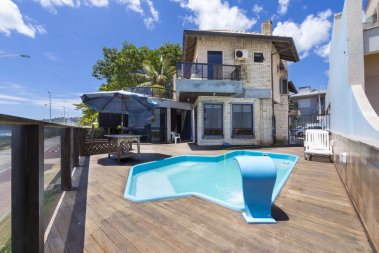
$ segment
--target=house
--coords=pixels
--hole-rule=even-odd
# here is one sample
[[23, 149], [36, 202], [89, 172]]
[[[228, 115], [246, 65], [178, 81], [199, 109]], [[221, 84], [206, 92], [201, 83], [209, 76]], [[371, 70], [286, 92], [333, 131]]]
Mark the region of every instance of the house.
[[325, 113], [325, 102], [326, 90], [322, 89], [312, 89], [311, 86], [303, 86], [305, 87], [300, 87], [297, 94], [295, 94], [291, 95], [290, 99], [293, 103], [295, 107], [296, 108], [300, 111], [300, 115], [324, 115]]
[[331, 116], [330, 128], [334, 144], [333, 148], [335, 163], [342, 180], [346, 187], [360, 217], [374, 249], [379, 250], [379, 186], [379, 119], [378, 115], [379, 109], [379, 41], [378, 0], [369, 0], [365, 9], [367, 20], [362, 26], [362, 0], [345, 0], [343, 11], [335, 16], [331, 46], [330, 59], [329, 81], [326, 99], [326, 104]]
[[262, 23], [262, 28], [260, 33], [234, 31], [228, 30], [185, 30], [183, 36], [183, 61], [177, 64], [177, 76], [175, 81], [176, 99], [181, 102], [194, 103], [194, 127], [192, 136], [198, 145], [220, 145], [224, 144], [237, 145], [259, 145], [272, 144], [277, 140], [288, 140], [288, 104], [289, 94], [287, 61], [298, 62], [299, 58], [293, 39], [289, 37], [281, 37], [272, 35], [272, 21]]

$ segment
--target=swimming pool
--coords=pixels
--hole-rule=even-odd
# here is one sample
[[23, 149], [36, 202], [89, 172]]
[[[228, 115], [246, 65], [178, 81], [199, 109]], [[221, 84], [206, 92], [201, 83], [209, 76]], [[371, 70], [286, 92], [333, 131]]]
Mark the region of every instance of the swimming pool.
[[277, 173], [274, 189], [272, 196], [272, 202], [274, 202], [292, 171], [298, 159], [298, 156], [285, 154], [258, 152], [253, 151], [235, 151], [216, 156], [179, 156], [158, 161], [137, 165], [131, 168], [128, 179], [124, 195], [125, 198], [136, 202], [150, 201], [194, 195], [216, 203], [231, 209], [241, 211], [245, 208], [242, 189], [242, 181], [240, 169], [235, 159], [232, 158], [243, 156], [268, 156], [274, 161]]

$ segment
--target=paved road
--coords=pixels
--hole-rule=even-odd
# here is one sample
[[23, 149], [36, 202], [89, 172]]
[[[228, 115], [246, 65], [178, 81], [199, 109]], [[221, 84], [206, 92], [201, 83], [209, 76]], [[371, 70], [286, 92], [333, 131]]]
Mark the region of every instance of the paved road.
[[[11, 201], [11, 149], [8, 149], [0, 151], [0, 210], [0, 220], [10, 211]], [[49, 138], [44, 141], [44, 155], [45, 159], [58, 158], [60, 157], [60, 137], [55, 137], [53, 138]], [[45, 164], [45, 170], [52, 168], [51, 164]]]

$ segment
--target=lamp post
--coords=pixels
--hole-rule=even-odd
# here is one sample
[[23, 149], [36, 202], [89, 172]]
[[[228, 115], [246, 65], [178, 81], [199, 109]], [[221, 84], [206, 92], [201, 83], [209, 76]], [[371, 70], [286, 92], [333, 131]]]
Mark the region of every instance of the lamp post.
[[63, 116], [64, 124], [66, 124], [66, 109], [64, 105], [62, 106], [64, 111]]
[[52, 92], [48, 91], [49, 97], [49, 114], [50, 124], [52, 122], [51, 113], [51, 93]]

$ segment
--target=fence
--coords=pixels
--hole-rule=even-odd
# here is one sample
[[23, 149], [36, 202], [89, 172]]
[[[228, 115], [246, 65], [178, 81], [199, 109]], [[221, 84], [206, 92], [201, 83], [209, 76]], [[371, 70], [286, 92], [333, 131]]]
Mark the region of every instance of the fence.
[[79, 166], [79, 152], [82, 148], [85, 133], [83, 129], [75, 127], [55, 124], [0, 114], [0, 195], [1, 200], [0, 207], [0, 252], [43, 252], [45, 233], [48, 233], [48, 225], [62, 193], [72, 188], [71, 175], [73, 168]]
[[330, 126], [330, 115], [321, 115], [313, 114], [311, 115], [303, 115], [289, 116], [288, 124], [289, 123], [288, 130], [289, 128], [288, 137], [288, 141], [290, 145], [303, 145], [304, 141], [305, 131], [308, 129], [320, 129], [329, 130]]
[[241, 66], [237, 65], [212, 64], [202, 63], [179, 62], [177, 64], [177, 73], [176, 71], [177, 78], [187, 79], [216, 80], [234, 80], [238, 81], [241, 80]]

